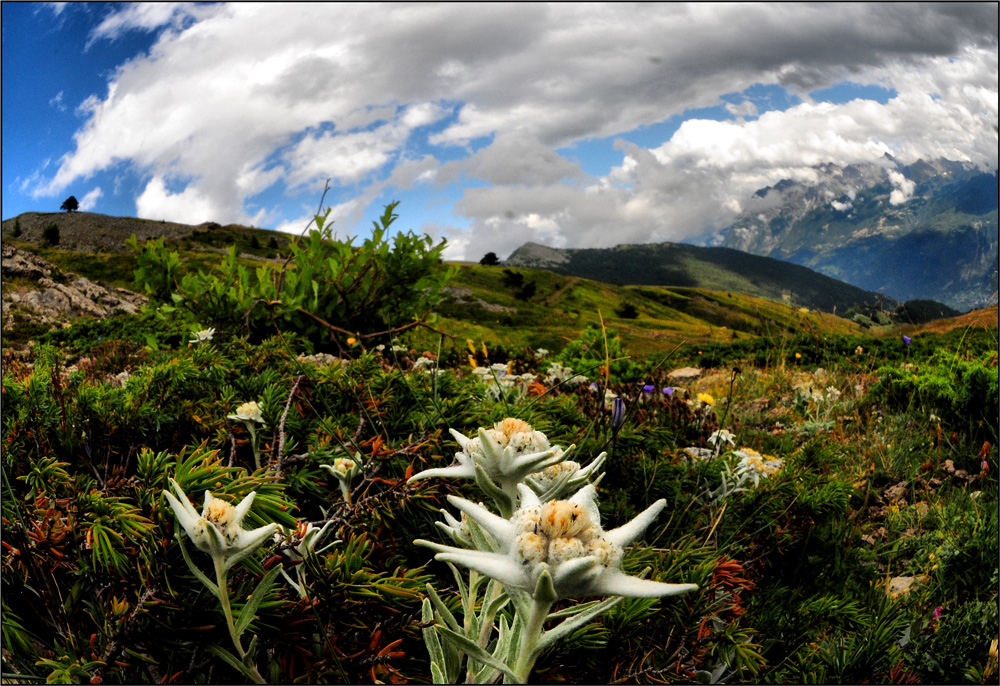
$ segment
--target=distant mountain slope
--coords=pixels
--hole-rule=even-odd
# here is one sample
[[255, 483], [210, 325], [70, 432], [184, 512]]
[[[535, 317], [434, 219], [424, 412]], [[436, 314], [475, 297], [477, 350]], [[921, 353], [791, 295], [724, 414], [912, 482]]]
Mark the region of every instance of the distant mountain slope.
[[[690, 287], [735, 292], [782, 301], [827, 312], [837, 311], [842, 314], [855, 305], [871, 305], [883, 297], [878, 293], [867, 291], [795, 264], [721, 247], [712, 248], [672, 243], [621, 245], [607, 249], [555, 249], [529, 242], [514, 251], [504, 264], [511, 266], [540, 268], [566, 275], [571, 275], [615, 284]], [[885, 305], [893, 307], [897, 303], [886, 300]]]
[[785, 180], [757, 192], [737, 221], [722, 233], [722, 246], [791, 261], [865, 289], [881, 292], [899, 300], [932, 299], [961, 310], [984, 305], [996, 291], [995, 277], [998, 257], [998, 176], [947, 160], [901, 165], [887, 155], [882, 165], [862, 164], [843, 167], [830, 164], [816, 166], [816, 181], [807, 183]]

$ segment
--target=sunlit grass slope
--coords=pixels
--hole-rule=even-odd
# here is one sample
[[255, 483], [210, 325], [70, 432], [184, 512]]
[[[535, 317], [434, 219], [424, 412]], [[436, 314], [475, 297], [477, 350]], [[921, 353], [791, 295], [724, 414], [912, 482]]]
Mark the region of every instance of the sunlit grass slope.
[[[668, 349], [680, 342], [723, 342], [765, 335], [805, 332], [828, 333], [858, 333], [861, 327], [842, 318], [736, 292], [644, 286], [619, 286], [527, 268], [510, 269], [459, 264], [445, 301], [438, 309], [439, 319], [435, 327], [454, 336], [509, 346], [526, 345], [556, 349], [576, 338], [587, 325], [604, 325], [618, 334], [631, 352], [640, 356]], [[520, 275], [521, 288], [532, 282], [536, 288], [530, 297], [518, 298], [517, 278], [510, 275]]]

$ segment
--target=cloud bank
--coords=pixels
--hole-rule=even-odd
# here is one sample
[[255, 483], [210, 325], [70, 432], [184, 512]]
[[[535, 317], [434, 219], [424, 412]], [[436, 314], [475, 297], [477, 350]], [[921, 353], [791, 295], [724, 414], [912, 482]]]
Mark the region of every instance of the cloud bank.
[[[109, 80], [107, 94], [90, 96], [78, 109], [86, 120], [53, 176], [41, 176], [35, 195], [58, 195], [72, 183], [124, 162], [145, 178], [136, 202], [139, 216], [197, 222], [209, 220], [301, 227], [327, 177], [337, 192], [336, 215], [354, 221], [384, 189], [462, 187], [455, 209], [468, 228], [441, 225], [433, 230], [450, 237], [449, 257], [475, 259], [490, 250], [504, 256], [526, 240], [577, 247], [691, 238], [727, 224], [754, 190], [784, 178], [809, 179], [812, 164], [878, 161], [887, 151], [905, 164], [920, 158], [944, 157], [997, 167], [997, 8], [995, 4], [569, 4], [440, 5], [196, 4], [126, 5], [108, 15], [90, 35], [91, 46], [136, 31], [160, 31], [152, 50], [121, 65]], [[616, 146], [618, 161], [609, 172], [595, 176], [555, 150], [577, 143], [625, 135], [695, 108], [722, 106], [731, 120], [688, 119], [667, 139], [643, 146], [621, 140]], [[882, 86], [895, 93], [885, 104], [875, 101], [813, 102], [808, 93], [845, 81]], [[720, 96], [744, 93], [756, 84], [777, 84], [801, 99], [783, 110], [746, 96], [729, 103]], [[262, 199], [275, 190], [303, 197], [296, 212]], [[901, 183], [897, 200], [906, 201], [907, 189]]]

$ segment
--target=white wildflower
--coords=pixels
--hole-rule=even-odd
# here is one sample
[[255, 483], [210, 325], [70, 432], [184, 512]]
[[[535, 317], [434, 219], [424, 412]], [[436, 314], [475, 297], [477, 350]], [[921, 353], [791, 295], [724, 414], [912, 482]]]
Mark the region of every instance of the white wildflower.
[[758, 452], [750, 448], [744, 448], [733, 452], [741, 460], [736, 470], [742, 481], [750, 480], [756, 488], [760, 481], [777, 473], [783, 465], [783, 460], [779, 458], [772, 458], [766, 455], [762, 455]]
[[662, 498], [624, 526], [606, 532], [602, 529], [593, 485], [586, 486], [569, 499], [542, 503], [530, 488], [520, 485], [521, 508], [507, 520], [466, 499], [450, 496], [448, 500], [496, 540], [496, 551], [462, 549], [421, 540], [415, 542], [437, 550], [437, 560], [458, 564], [473, 569], [510, 587], [528, 591], [536, 602], [550, 603], [562, 598], [613, 595], [629, 597], [657, 598], [697, 590], [694, 584], [672, 584], [646, 580], [624, 574], [620, 568], [624, 547], [638, 539], [667, 503]]
[[238, 407], [235, 414], [228, 415], [229, 419], [241, 421], [246, 423], [253, 422], [264, 424], [265, 422], [257, 402], [247, 402]]
[[249, 531], [243, 529], [240, 524], [250, 508], [256, 493], [251, 491], [236, 507], [214, 496], [206, 490], [202, 513], [200, 517], [185, 493], [174, 479], [169, 480], [177, 496], [165, 490], [163, 492], [183, 529], [198, 549], [210, 554], [225, 570], [253, 552], [271, 536], [278, 526], [274, 523]]
[[721, 429], [714, 432], [708, 439], [709, 444], [714, 446], [718, 445], [720, 447], [725, 444], [727, 444], [735, 446], [735, 437], [729, 430]]
[[191, 333], [193, 337], [190, 342], [200, 344], [212, 340], [215, 332], [215, 328], [210, 328]]

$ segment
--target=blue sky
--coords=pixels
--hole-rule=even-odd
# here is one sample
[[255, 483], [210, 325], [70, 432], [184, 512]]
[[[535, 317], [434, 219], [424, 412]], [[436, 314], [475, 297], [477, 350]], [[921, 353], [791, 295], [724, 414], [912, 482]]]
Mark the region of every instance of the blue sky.
[[808, 180], [817, 163], [879, 162], [887, 151], [902, 162], [941, 157], [997, 168], [997, 8], [995, 4], [662, 4], [378, 5], [267, 3], [228, 4], [4, 3], [2, 9], [2, 199], [4, 219], [26, 211], [54, 211], [72, 194], [91, 212], [187, 222], [243, 223], [297, 233], [316, 209], [326, 178], [332, 183], [325, 200], [340, 236], [365, 232], [387, 202], [401, 200], [399, 227], [448, 238], [450, 258], [476, 260], [489, 250], [504, 257], [528, 239], [557, 247], [593, 247], [666, 240], [701, 240], [732, 222], [755, 190], [785, 178]]

